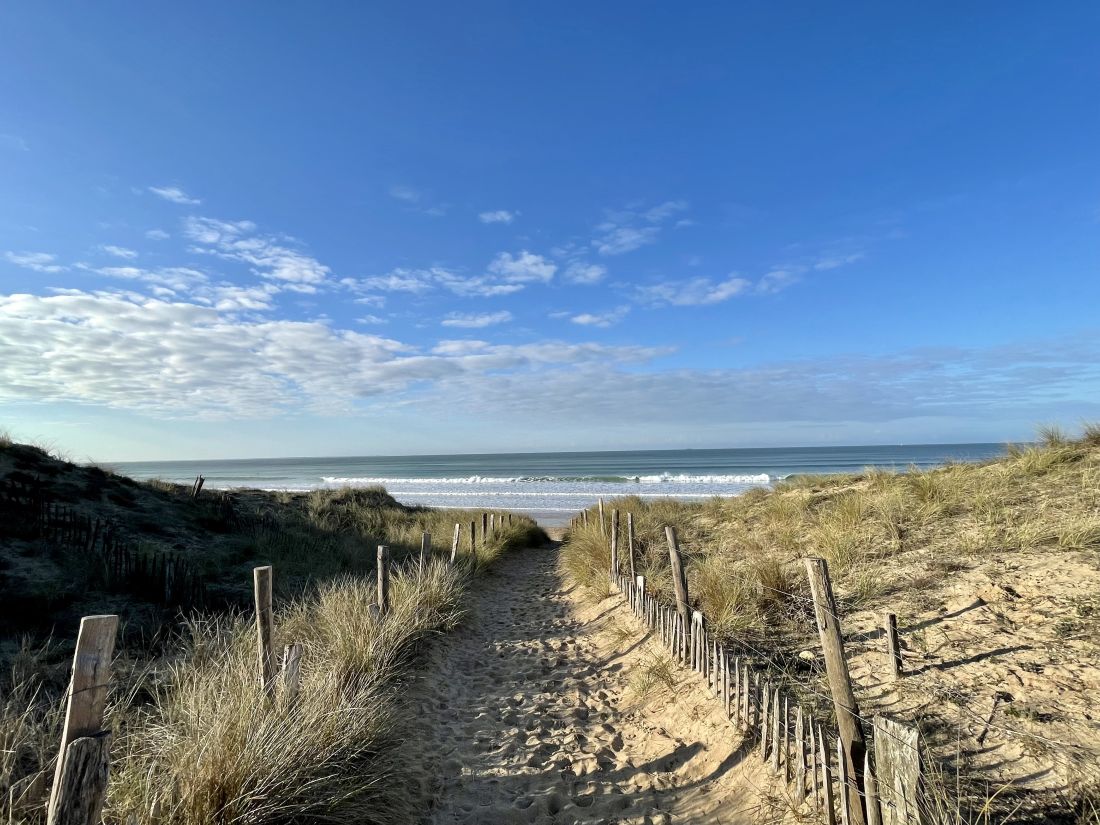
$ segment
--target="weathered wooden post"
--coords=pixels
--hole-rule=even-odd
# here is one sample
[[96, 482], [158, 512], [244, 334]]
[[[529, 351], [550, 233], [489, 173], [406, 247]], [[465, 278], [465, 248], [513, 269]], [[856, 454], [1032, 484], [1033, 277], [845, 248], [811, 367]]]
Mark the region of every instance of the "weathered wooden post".
[[896, 680], [902, 675], [903, 665], [898, 635], [896, 615], [887, 611], [884, 616], [885, 639], [891, 675]]
[[604, 502], [602, 496], [598, 500], [599, 523], [601, 535], [606, 536], [606, 529], [604, 515]]
[[304, 649], [301, 644], [296, 643], [284, 646], [282, 668], [283, 696], [287, 706], [294, 705], [298, 695], [300, 686], [300, 668]]
[[918, 729], [881, 716], [875, 716], [873, 720], [875, 752], [875, 767], [877, 771], [877, 794], [881, 803], [882, 819], [887, 825], [919, 825], [921, 770]]
[[431, 534], [428, 532], [423, 532], [419, 560], [419, 575], [422, 576], [425, 570], [431, 551]]
[[109, 685], [111, 661], [117, 633], [118, 615], [97, 615], [82, 617], [75, 651], [59, 750], [47, 813], [49, 825], [94, 825], [99, 822], [108, 776], [110, 733], [103, 731], [103, 719]]
[[276, 666], [273, 644], [274, 638], [274, 622], [272, 598], [272, 566], [254, 567], [254, 588], [260, 679], [260, 684], [266, 696], [272, 695], [275, 686]]
[[481, 515], [481, 528], [482, 544], [485, 544], [488, 537], [488, 519], [489, 517], [487, 512], [483, 512]]
[[471, 555], [476, 561], [476, 521], [471, 521], [469, 526], [470, 528], [470, 549]]
[[878, 796], [877, 781], [871, 763], [870, 750], [865, 754], [864, 773], [864, 779], [866, 791], [866, 809], [868, 825], [882, 825], [882, 819]]
[[[689, 629], [691, 624], [691, 613], [689, 603], [688, 582], [682, 559], [675, 528], [671, 526], [666, 526], [666, 537], [669, 548], [673, 582], [677, 601], [677, 608], [685, 630]], [[687, 654], [685, 649], [681, 656]]]
[[461, 528], [460, 522], [454, 525], [453, 539], [449, 564], [453, 567], [456, 563], [460, 540]]
[[827, 673], [834, 704], [845, 759], [844, 774], [851, 783], [853, 793], [848, 796], [857, 799], [857, 804], [851, 806], [852, 825], [866, 825], [861, 801], [864, 793], [862, 774], [866, 744], [859, 718], [859, 710], [854, 695], [844, 651], [843, 641], [836, 603], [829, 577], [827, 562], [821, 558], [807, 558], [805, 562], [810, 582], [819, 634], [824, 653]]
[[496, 521], [496, 513], [489, 513], [489, 521], [488, 530], [490, 535], [495, 535], [497, 530]]
[[381, 544], [377, 549], [377, 595], [379, 615], [383, 617], [389, 612], [389, 578], [390, 574], [389, 565], [389, 547]]
[[618, 509], [613, 509], [611, 519], [611, 540], [610, 544], [611, 566], [612, 577], [617, 577], [619, 573], [618, 544], [619, 522], [619, 513]]
[[587, 507], [582, 513], [584, 527], [587, 528], [589, 523], [588, 511]]
[[632, 578], [636, 575], [635, 568], [635, 537], [633, 517], [632, 512], [627, 512], [627, 544], [629, 571]]

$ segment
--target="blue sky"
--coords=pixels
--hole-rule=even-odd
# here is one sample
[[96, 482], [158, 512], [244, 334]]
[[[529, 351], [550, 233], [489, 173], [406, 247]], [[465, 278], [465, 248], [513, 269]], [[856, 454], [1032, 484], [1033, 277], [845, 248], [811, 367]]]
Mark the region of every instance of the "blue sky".
[[1094, 3], [1032, 4], [599, 3], [53, 4], [14, 2], [0, 6], [0, 423], [18, 437], [53, 444], [80, 458], [120, 459], [1002, 440], [1028, 438], [1036, 424], [1100, 418], [1100, 151], [1100, 54], [1094, 46], [1100, 11]]

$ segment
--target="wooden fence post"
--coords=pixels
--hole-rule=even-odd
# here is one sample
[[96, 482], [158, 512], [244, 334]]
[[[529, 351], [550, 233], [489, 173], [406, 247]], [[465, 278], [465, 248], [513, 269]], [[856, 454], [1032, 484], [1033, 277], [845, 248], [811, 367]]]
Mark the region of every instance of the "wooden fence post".
[[82, 618], [75, 651], [60, 744], [48, 809], [48, 825], [92, 825], [97, 822], [106, 786], [109, 736], [100, 737], [109, 685], [111, 664], [118, 625], [118, 615], [95, 615]]
[[283, 695], [288, 706], [293, 704], [297, 698], [300, 686], [300, 668], [304, 649], [301, 644], [296, 643], [284, 646], [282, 668]]
[[603, 499], [601, 496], [598, 500], [598, 505], [600, 528], [601, 535], [606, 536], [606, 528], [604, 520], [604, 504]]
[[898, 679], [902, 673], [903, 666], [898, 636], [896, 615], [887, 611], [884, 616], [885, 639], [891, 674], [893, 679]]
[[476, 561], [476, 521], [470, 521], [470, 549], [471, 555]]
[[851, 783], [854, 793], [847, 796], [856, 798], [856, 804], [851, 806], [851, 825], [865, 825], [862, 801], [864, 791], [862, 773], [866, 745], [848, 669], [835, 599], [829, 578], [827, 562], [820, 558], [807, 558], [805, 562], [810, 582], [818, 628], [845, 758], [844, 774]]
[[461, 523], [456, 523], [454, 527], [452, 546], [450, 558], [450, 565], [453, 567], [456, 563], [460, 540], [461, 528]]
[[384, 545], [379, 545], [377, 549], [377, 598], [380, 617], [385, 616], [389, 610], [389, 547]]
[[613, 576], [617, 576], [619, 572], [618, 543], [619, 525], [619, 513], [618, 509], [613, 509], [611, 519], [611, 539], [610, 543], [611, 565], [611, 569]]
[[918, 730], [882, 716], [875, 716], [873, 720], [875, 755], [875, 766], [877, 770], [877, 789], [882, 811], [882, 819], [885, 825], [919, 825], [919, 792], [921, 773]]
[[254, 590], [261, 686], [265, 694], [269, 696], [273, 693], [275, 686], [276, 667], [274, 648], [274, 622], [272, 598], [272, 566], [254, 567]]
[[423, 532], [419, 560], [419, 575], [422, 576], [425, 570], [431, 551], [431, 534], [428, 532]]
[[632, 578], [636, 575], [635, 568], [635, 537], [633, 517], [632, 512], [627, 512], [627, 544], [629, 571]]
[[868, 825], [882, 825], [882, 820], [877, 789], [877, 781], [871, 763], [870, 750], [865, 754], [864, 773], [864, 779], [866, 791], [866, 808]]
[[[691, 618], [687, 577], [683, 564], [675, 528], [671, 526], [666, 526], [666, 537], [669, 548], [673, 582], [677, 601], [677, 608], [685, 629], [690, 628]], [[685, 651], [680, 655], [686, 655]]]
[[484, 545], [488, 536], [488, 519], [489, 517], [487, 512], [483, 512], [481, 515], [481, 530], [482, 544]]

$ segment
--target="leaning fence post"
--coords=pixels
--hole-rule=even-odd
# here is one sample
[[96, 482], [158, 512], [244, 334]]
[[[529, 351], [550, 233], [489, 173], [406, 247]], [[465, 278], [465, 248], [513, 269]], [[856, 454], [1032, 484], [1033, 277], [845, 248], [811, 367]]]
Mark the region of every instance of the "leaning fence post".
[[48, 809], [48, 825], [92, 825], [98, 821], [106, 785], [110, 735], [102, 735], [103, 719], [109, 685], [111, 664], [118, 624], [118, 615], [96, 615], [82, 617], [74, 656], [62, 734]]
[[887, 611], [884, 615], [885, 638], [891, 673], [894, 680], [898, 679], [901, 675], [903, 666], [898, 636], [896, 615]]
[[[691, 618], [687, 577], [683, 565], [675, 528], [671, 526], [666, 526], [666, 537], [669, 548], [673, 582], [677, 601], [677, 608], [685, 629], [690, 628]], [[686, 649], [681, 655], [686, 655]]]
[[261, 686], [265, 694], [271, 695], [274, 689], [276, 671], [273, 645], [274, 629], [274, 621], [272, 601], [272, 566], [254, 567], [254, 590]]
[[389, 547], [380, 544], [377, 549], [377, 599], [380, 616], [385, 616], [389, 611]]
[[[845, 756], [844, 776], [852, 783], [853, 796], [859, 803], [864, 793], [862, 774], [866, 745], [847, 665], [836, 603], [829, 577], [827, 561], [820, 558], [807, 558], [805, 562], [810, 582], [820, 639], [825, 656], [826, 670], [834, 703], [838, 726]], [[851, 806], [852, 825], [865, 825], [862, 803]]]
[[454, 528], [452, 546], [450, 558], [450, 565], [454, 566], [456, 562], [459, 547], [461, 531], [461, 523], [455, 523]]

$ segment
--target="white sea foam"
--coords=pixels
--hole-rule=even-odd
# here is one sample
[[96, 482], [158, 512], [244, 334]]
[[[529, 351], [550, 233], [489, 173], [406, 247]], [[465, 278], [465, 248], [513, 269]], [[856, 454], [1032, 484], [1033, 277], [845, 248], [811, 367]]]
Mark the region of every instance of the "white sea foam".
[[667, 474], [628, 476], [536, 476], [502, 477], [472, 476], [447, 478], [373, 477], [355, 477], [323, 476], [322, 481], [329, 485], [363, 486], [368, 485], [429, 485], [436, 486], [449, 485], [546, 483], [563, 484], [709, 484], [717, 485], [730, 484], [766, 484], [773, 480], [767, 473], [728, 475]]

